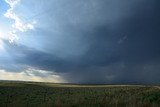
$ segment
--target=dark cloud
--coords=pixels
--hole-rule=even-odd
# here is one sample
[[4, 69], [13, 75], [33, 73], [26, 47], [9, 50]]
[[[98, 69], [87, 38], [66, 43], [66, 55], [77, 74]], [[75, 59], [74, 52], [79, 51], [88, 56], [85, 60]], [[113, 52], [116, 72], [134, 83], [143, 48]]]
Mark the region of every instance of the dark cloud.
[[[36, 31], [30, 32], [26, 34], [27, 36], [24, 35], [26, 41], [35, 41], [34, 45], [27, 43], [22, 43], [22, 42], [18, 45], [14, 45], [10, 44], [5, 41], [5, 48], [9, 54], [10, 52], [14, 62], [10, 65], [17, 65], [16, 68], [13, 66], [9, 68], [16, 69], [20, 71], [17, 66], [22, 66], [22, 70], [23, 69], [28, 66], [36, 67], [37, 68], [52, 71], [59, 73], [66, 73], [63, 77], [70, 82], [77, 83], [94, 83], [123, 84], [136, 83], [134, 84], [142, 83], [159, 84], [160, 82], [159, 75], [160, 77], [160, 47], [159, 49], [160, 43], [160, 12], [159, 1], [155, 0], [144, 0], [140, 1], [136, 0], [130, 0], [132, 1], [124, 0], [123, 1], [115, 0], [98, 1], [92, 0], [86, 1], [82, 0], [75, 2], [71, 0], [63, 2], [56, 2], [58, 7], [54, 7], [49, 10], [50, 12], [45, 14], [45, 16], [41, 16], [40, 20], [46, 24], [49, 28], [43, 29], [38, 27]], [[55, 23], [59, 25], [56, 29], [58, 33], [56, 31], [52, 31], [52, 27]], [[43, 18], [49, 17], [48, 18], [49, 21], [44, 21]], [[8, 62], [3, 63], [8, 65]], [[55, 19], [52, 22], [51, 19]]]

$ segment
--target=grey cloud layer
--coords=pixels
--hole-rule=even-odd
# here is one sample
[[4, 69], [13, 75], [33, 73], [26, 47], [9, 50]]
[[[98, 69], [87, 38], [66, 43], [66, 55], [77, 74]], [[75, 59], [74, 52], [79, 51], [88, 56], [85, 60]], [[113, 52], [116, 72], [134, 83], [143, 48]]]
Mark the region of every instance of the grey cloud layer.
[[[12, 53], [13, 63], [9, 70], [15, 71], [15, 66], [22, 66], [23, 70], [25, 65], [60, 73], [68, 73], [63, 77], [70, 82], [83, 83], [153, 83], [158, 84], [160, 81], [159, 77], [160, 75], [159, 69], [160, 61], [160, 35], [159, 29], [160, 21], [160, 9], [158, 5], [159, 1], [155, 0], [130, 0], [132, 1], [124, 0], [120, 1], [118, 0], [103, 0], [99, 1], [93, 0], [81, 0], [77, 1], [71, 0], [57, 0], [45, 2], [44, 0], [39, 0], [39, 2], [35, 1], [22, 1], [21, 3], [23, 8], [26, 8], [32, 3], [30, 7], [34, 12], [27, 18], [37, 19], [37, 25], [34, 31], [30, 31], [21, 35], [19, 43], [22, 45], [13, 46], [5, 41], [7, 52]], [[1, 60], [0, 64], [4, 63]], [[7, 62], [3, 64], [10, 63]]]

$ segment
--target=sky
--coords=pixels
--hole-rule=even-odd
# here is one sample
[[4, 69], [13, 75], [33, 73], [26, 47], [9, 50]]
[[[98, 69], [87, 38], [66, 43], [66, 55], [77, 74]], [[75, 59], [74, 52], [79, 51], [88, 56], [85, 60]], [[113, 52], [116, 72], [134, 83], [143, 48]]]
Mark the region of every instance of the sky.
[[63, 83], [107, 84], [160, 84], [160, 9], [160, 0], [46, 0], [0, 0], [0, 80], [11, 80], [34, 81], [46, 82]]

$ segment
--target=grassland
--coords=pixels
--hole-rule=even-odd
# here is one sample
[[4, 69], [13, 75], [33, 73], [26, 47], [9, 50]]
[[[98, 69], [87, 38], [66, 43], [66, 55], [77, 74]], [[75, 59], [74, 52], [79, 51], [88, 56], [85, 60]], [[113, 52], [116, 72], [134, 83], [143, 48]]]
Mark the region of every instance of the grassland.
[[62, 84], [40, 83], [26, 82], [0, 82], [0, 107], [160, 107], [160, 90], [159, 86], [152, 86], [132, 85], [84, 85]]

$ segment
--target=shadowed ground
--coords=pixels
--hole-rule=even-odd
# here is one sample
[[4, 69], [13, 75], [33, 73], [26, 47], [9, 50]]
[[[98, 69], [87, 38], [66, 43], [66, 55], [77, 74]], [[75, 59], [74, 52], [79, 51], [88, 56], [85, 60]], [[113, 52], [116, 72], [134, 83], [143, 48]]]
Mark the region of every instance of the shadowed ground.
[[110, 107], [160, 107], [160, 90], [159, 86], [153, 86], [131, 85], [85, 85], [63, 84], [42, 83], [26, 82], [7, 82], [3, 81], [5, 82], [0, 82], [0, 107], [69, 107], [67, 106], [76, 107]]

